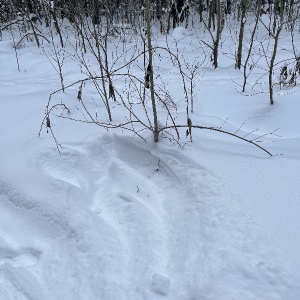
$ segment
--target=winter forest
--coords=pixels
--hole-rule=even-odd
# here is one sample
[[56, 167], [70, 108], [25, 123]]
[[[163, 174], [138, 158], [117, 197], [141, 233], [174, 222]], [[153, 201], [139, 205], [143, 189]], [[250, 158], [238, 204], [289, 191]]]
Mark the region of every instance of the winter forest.
[[300, 300], [300, 144], [300, 1], [296, 0], [64, 0], [0, 0], [0, 300], [161, 300]]

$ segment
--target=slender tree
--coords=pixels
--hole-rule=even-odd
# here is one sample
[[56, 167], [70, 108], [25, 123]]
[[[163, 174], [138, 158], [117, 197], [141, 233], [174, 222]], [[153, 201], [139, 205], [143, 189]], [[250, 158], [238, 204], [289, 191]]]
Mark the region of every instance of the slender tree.
[[149, 59], [146, 76], [149, 76], [150, 82], [150, 89], [152, 106], [153, 114], [153, 122], [154, 120], [153, 128], [154, 142], [158, 142], [158, 133], [159, 135], [158, 126], [158, 122], [156, 105], [154, 88], [153, 67], [153, 59], [152, 54], [153, 56], [152, 48], [151, 33], [150, 12], [150, 7], [149, 0], [146, 0], [146, 15], [147, 29], [147, 33], [148, 49]]
[[238, 47], [236, 57], [236, 63], [235, 67], [239, 69], [241, 68], [242, 58], [243, 41], [244, 35], [244, 29], [246, 21], [246, 15], [248, 4], [248, 0], [241, 0], [241, 10], [240, 25], [239, 38], [238, 43]]

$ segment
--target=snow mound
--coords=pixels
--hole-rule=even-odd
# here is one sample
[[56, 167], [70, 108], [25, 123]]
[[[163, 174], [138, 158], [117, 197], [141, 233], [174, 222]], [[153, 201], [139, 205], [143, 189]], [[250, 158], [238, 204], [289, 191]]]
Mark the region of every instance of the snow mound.
[[182, 38], [188, 35], [187, 32], [187, 30], [183, 27], [178, 27], [174, 28], [172, 33], [172, 37], [178, 39]]

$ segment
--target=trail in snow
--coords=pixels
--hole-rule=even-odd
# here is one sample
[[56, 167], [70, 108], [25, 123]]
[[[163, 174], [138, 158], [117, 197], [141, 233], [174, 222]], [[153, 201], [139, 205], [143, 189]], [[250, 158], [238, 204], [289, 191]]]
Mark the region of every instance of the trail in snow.
[[[90, 139], [84, 144], [69, 144], [64, 147], [60, 157], [55, 149], [43, 149], [33, 156], [37, 158], [33, 167], [52, 187], [52, 191], [42, 199], [29, 199], [1, 180], [0, 203], [4, 217], [0, 222], [2, 240], [0, 240], [0, 274], [3, 299], [9, 300], [18, 295], [19, 299], [156, 299], [233, 299], [298, 299], [283, 270], [261, 236], [253, 228], [253, 224], [240, 212], [232, 195], [224, 189], [221, 179], [203, 165], [198, 164], [181, 151], [165, 146], [158, 148], [141, 142], [117, 136], [105, 136], [98, 139]], [[16, 235], [23, 236], [19, 230], [25, 231], [24, 237], [19, 240]]]

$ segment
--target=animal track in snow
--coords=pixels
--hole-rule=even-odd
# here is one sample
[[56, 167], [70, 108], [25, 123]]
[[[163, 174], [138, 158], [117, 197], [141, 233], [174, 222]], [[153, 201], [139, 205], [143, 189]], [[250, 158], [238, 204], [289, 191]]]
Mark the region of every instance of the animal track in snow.
[[8, 247], [4, 247], [0, 246], [0, 265], [2, 265], [6, 263], [8, 263], [15, 267], [25, 267], [32, 266], [38, 263], [39, 259], [41, 255], [41, 252], [32, 248], [21, 248], [17, 250]]
[[87, 184], [83, 177], [80, 173], [81, 153], [76, 149], [69, 147], [65, 147], [62, 151], [60, 156], [55, 150], [53, 150], [41, 153], [39, 159], [39, 165], [43, 173], [55, 179], [65, 183], [69, 184], [78, 188], [85, 188]]

